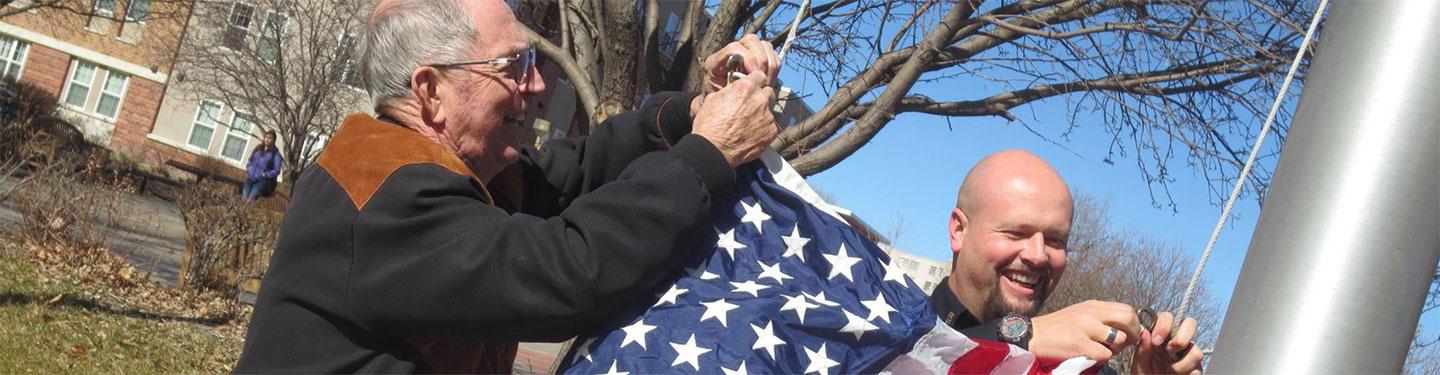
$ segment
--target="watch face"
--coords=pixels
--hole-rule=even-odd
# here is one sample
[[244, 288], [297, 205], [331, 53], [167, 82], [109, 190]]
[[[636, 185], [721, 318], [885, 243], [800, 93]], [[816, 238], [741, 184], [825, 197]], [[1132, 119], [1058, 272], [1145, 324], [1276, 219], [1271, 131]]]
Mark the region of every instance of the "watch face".
[[1018, 340], [1026, 336], [1031, 325], [1022, 317], [1014, 315], [1010, 315], [1003, 318], [999, 328], [1001, 337], [1006, 340]]

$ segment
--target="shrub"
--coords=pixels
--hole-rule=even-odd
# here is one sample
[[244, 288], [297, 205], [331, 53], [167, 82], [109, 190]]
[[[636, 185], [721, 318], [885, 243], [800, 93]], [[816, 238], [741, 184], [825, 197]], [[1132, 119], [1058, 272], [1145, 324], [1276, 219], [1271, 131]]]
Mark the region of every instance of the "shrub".
[[259, 279], [268, 265], [269, 257], [275, 246], [281, 215], [270, 211], [257, 209], [253, 203], [243, 201], [225, 184], [207, 180], [203, 185], [183, 191], [178, 197], [178, 201], [185, 213], [189, 235], [190, 257], [183, 271], [186, 287], [198, 290], [213, 290], [226, 295], [234, 295], [240, 283], [248, 279]]
[[83, 154], [93, 148], [85, 141], [82, 133], [73, 125], [61, 118], [54, 115], [56, 107], [56, 98], [49, 93], [30, 84], [0, 80], [0, 160], [18, 160], [45, 165], [50, 165], [69, 155]]

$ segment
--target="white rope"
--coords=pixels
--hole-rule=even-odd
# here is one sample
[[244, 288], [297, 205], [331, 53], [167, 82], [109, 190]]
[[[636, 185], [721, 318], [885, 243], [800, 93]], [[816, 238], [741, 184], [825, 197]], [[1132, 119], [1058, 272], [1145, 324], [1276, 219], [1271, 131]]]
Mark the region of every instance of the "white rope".
[[1187, 286], [1180, 306], [1177, 312], [1177, 323], [1185, 317], [1196, 287], [1220, 234], [1241, 191], [1252, 167], [1279, 110], [1286, 94], [1312, 39], [1313, 33], [1318, 26], [1329, 0], [1321, 0], [1292, 63], [1254, 145], [1238, 177], [1235, 185], [1218, 219], [1217, 223]]
[[795, 39], [798, 27], [804, 17], [810, 3], [810, 0], [803, 0], [800, 6], [797, 10], [796, 16], [790, 26], [787, 37], [777, 57], [778, 58], [777, 65], [784, 61], [784, 59], [790, 48], [792, 43]]

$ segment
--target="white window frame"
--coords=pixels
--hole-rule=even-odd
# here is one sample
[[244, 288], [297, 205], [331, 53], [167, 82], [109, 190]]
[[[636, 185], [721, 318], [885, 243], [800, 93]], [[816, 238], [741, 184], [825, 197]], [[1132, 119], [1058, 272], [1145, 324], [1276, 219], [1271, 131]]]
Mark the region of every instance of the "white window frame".
[[[283, 51], [282, 41], [289, 24], [289, 19], [288, 14], [271, 9], [265, 11], [263, 20], [256, 39], [256, 53], [262, 61], [273, 63], [279, 60]], [[262, 49], [267, 42], [272, 36], [270, 35], [271, 23], [277, 16], [280, 18], [281, 23], [273, 36], [274, 50], [274, 55], [271, 59], [267, 60], [263, 54]]]
[[[111, 18], [115, 15], [116, 8], [118, 7], [119, 0], [93, 0], [92, 8], [98, 17]], [[107, 1], [110, 5], [109, 9], [105, 9], [101, 8], [101, 4]]]
[[[220, 156], [225, 159], [239, 163], [245, 162], [246, 151], [250, 149], [250, 143], [254, 133], [253, 129], [258, 126], [253, 120], [253, 116], [239, 111], [232, 111], [232, 115], [227, 126], [227, 131], [222, 141], [220, 152]], [[241, 139], [243, 143], [240, 148], [240, 154], [236, 159], [225, 155], [225, 149], [230, 143], [233, 138]], [[235, 126], [236, 122], [241, 119], [246, 119], [245, 121], [249, 123], [251, 130], [237, 130]]]
[[[102, 117], [113, 121], [117, 120], [123, 111], [123, 107], [128, 89], [128, 84], [130, 80], [130, 75], [124, 73], [120, 73], [108, 68], [103, 68], [106, 72], [105, 78], [99, 82], [100, 90], [96, 97], [94, 107], [90, 112]], [[111, 95], [116, 97], [116, 105], [114, 116], [100, 113], [100, 103], [105, 95]], [[121, 75], [124, 79], [119, 86], [121, 86], [118, 94], [109, 94], [105, 90], [110, 78], [117, 74]]]
[[[255, 19], [256, 8], [253, 3], [245, 1], [234, 1], [226, 15], [224, 26], [220, 33], [220, 40], [217, 46], [226, 50], [235, 50], [226, 45], [226, 40], [232, 28], [240, 31], [240, 38], [238, 47], [241, 48], [246, 45], [251, 27], [254, 23]], [[235, 13], [237, 8], [242, 5], [249, 7], [249, 13], [246, 17], [246, 25], [242, 28], [235, 24]]]
[[[72, 59], [70, 66], [58, 103], [64, 108], [97, 118], [108, 125], [112, 125], [116, 122], [123, 111], [126, 96], [128, 92], [128, 86], [131, 76], [122, 72], [118, 72], [104, 65], [79, 59]], [[99, 105], [102, 97], [108, 95], [117, 97], [115, 114], [113, 115], [99, 113]], [[105, 91], [106, 85], [111, 77], [118, 74], [124, 78], [118, 93], [110, 93]], [[77, 76], [82, 65], [93, 67], [94, 71], [89, 80], [85, 82], [77, 81]], [[70, 95], [75, 92], [78, 86], [84, 87], [82, 103], [78, 105], [69, 102]]]
[[[63, 106], [83, 112], [85, 112], [85, 108], [89, 101], [89, 97], [94, 83], [94, 79], [98, 76], [100, 65], [77, 59], [72, 59], [65, 83], [63, 91], [60, 96], [60, 102]], [[94, 70], [88, 82], [82, 84], [76, 81], [81, 64], [86, 64], [92, 66]], [[70, 103], [69, 97], [77, 84], [85, 87], [85, 93], [81, 104], [77, 105]]]
[[[218, 132], [219, 118], [223, 112], [225, 107], [224, 103], [218, 101], [205, 99], [201, 101], [196, 110], [196, 114], [187, 133], [185, 147], [203, 154], [208, 154], [210, 146], [213, 144], [215, 132]], [[211, 132], [208, 140], [203, 148], [192, 143], [196, 127], [205, 126], [200, 122], [200, 118], [204, 113], [204, 108], [207, 103], [214, 104], [217, 108], [212, 124], [208, 126]]]
[[[25, 62], [28, 57], [29, 43], [5, 36], [0, 36], [0, 44], [9, 44], [8, 53], [0, 56], [0, 78], [8, 78], [18, 82], [23, 74]], [[8, 74], [12, 67], [15, 68], [15, 72], [14, 77], [9, 77]]]
[[[132, 23], [144, 23], [148, 18], [152, 9], [153, 3], [151, 0], [129, 0], [126, 6], [126, 10], [123, 19], [125, 22]], [[140, 2], [142, 2], [147, 5], [145, 7], [146, 11], [144, 16], [137, 19], [131, 17], [134, 15], [135, 4]]]

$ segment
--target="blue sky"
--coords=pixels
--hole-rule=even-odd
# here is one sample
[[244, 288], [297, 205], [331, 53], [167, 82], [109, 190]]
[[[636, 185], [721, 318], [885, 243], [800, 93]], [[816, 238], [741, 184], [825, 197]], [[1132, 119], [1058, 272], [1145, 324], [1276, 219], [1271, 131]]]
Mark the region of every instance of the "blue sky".
[[[1019, 125], [998, 117], [945, 119], [937, 116], [903, 113], [859, 151], [836, 166], [809, 178], [810, 184], [830, 194], [842, 206], [850, 209], [882, 233], [890, 233], [903, 221], [902, 235], [895, 245], [902, 250], [931, 259], [945, 261], [950, 258], [946, 234], [946, 220], [954, 202], [956, 190], [971, 166], [989, 153], [1007, 149], [1023, 149], [1035, 153], [1052, 164], [1076, 191], [1109, 201], [1112, 226], [1137, 230], [1158, 240], [1175, 242], [1194, 259], [1198, 260], [1220, 214], [1221, 204], [1215, 203], [1203, 177], [1180, 161], [1173, 164], [1179, 168], [1170, 189], [1176, 208], [1152, 206], [1150, 190], [1131, 157], [1117, 159], [1113, 165], [1103, 162], [1110, 140], [1096, 116], [1078, 118], [1080, 126], [1065, 139], [1057, 139], [1067, 128], [1065, 101], [1058, 98], [1025, 106], [1013, 111], [1039, 133], [1058, 141], [1058, 146]], [[1238, 201], [1203, 273], [1223, 311], [1228, 306], [1260, 212], [1260, 204], [1251, 196]], [[995, 92], [980, 88], [958, 90], [944, 82], [918, 86], [913, 93], [975, 99]], [[1428, 336], [1440, 334], [1440, 313], [1421, 317]], [[793, 86], [803, 86], [806, 78], [787, 68], [780, 77]], [[823, 105], [824, 98], [814, 94], [806, 99], [813, 109]], [[1261, 160], [1273, 169], [1276, 158]], [[1193, 271], [1193, 263], [1185, 269], [1186, 275]], [[1254, 126], [1259, 127], [1263, 119], [1254, 119]], [[1293, 103], [1284, 110], [1294, 110]]]

